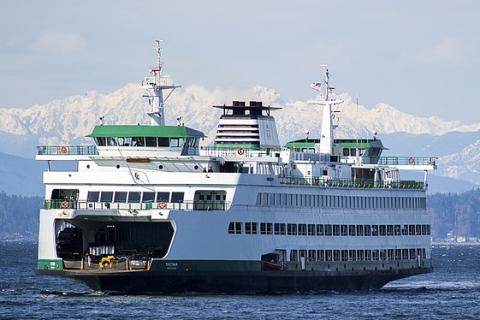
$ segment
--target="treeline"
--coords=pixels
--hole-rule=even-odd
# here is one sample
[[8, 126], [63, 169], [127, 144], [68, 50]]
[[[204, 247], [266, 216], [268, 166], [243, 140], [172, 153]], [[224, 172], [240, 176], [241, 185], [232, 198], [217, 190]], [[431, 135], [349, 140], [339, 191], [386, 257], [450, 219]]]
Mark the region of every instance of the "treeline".
[[41, 197], [28, 197], [12, 195], [8, 195], [2, 191], [0, 194], [0, 239], [5, 238], [11, 238], [11, 235], [15, 234], [19, 234], [23, 236], [34, 236], [36, 239], [36, 235], [38, 232], [39, 210], [41, 207], [43, 201]]
[[[446, 238], [448, 233], [459, 236], [472, 237], [480, 237], [480, 189], [478, 189], [458, 194], [435, 194], [428, 197], [427, 202], [428, 209], [433, 215], [433, 237], [437, 240]], [[8, 195], [2, 192], [0, 195], [0, 239], [17, 234], [35, 239], [38, 232], [39, 209], [41, 208], [43, 201], [41, 197], [28, 197], [12, 195]]]
[[480, 189], [473, 190], [459, 194], [435, 194], [428, 197], [427, 202], [427, 207], [433, 215], [433, 235], [434, 239], [446, 239], [448, 232], [455, 236], [474, 237], [480, 237]]

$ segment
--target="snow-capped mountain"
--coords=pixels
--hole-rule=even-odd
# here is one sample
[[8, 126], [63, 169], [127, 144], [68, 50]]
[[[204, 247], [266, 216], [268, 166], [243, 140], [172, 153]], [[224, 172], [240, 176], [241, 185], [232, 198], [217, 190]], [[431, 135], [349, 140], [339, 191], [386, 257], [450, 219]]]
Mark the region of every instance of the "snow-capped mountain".
[[[82, 141], [85, 135], [89, 134], [102, 115], [109, 123], [144, 123], [148, 120], [145, 113], [149, 106], [142, 98], [142, 89], [136, 84], [130, 84], [111, 93], [103, 94], [93, 92], [69, 97], [42, 105], [35, 105], [29, 108], [0, 108], [0, 133], [18, 136], [32, 136], [39, 143], [65, 144]], [[275, 90], [257, 86], [243, 91], [223, 90], [208, 90], [202, 86], [191, 85], [174, 93], [168, 101], [166, 110], [167, 122], [174, 123], [177, 116], [182, 116], [186, 125], [198, 128], [208, 134], [216, 127], [219, 111], [209, 106], [217, 104], [231, 103], [232, 100], [259, 100], [267, 104], [280, 106], [284, 109], [274, 112], [282, 141], [303, 136], [304, 130], [309, 129], [313, 135], [318, 134], [321, 121], [321, 107], [309, 104], [305, 101], [283, 101]], [[402, 112], [382, 102], [372, 108], [356, 105], [348, 95], [344, 94], [339, 96], [345, 102], [338, 107], [339, 112], [337, 118], [339, 126], [337, 132], [339, 136], [367, 136], [366, 129], [383, 134], [402, 132], [417, 134], [441, 135], [451, 131], [468, 132], [480, 130], [480, 124], [467, 125], [457, 121], [444, 121], [436, 117], [424, 118]]]
[[439, 165], [438, 174], [454, 178], [468, 181], [476, 184], [480, 184], [480, 139], [472, 144], [464, 148], [459, 152], [449, 155], [441, 157], [438, 162]]
[[[143, 91], [138, 84], [130, 84], [113, 92], [105, 94], [90, 92], [26, 108], [0, 108], [0, 142], [4, 152], [28, 157], [32, 157], [36, 145], [43, 144], [56, 145], [90, 143], [85, 137], [99, 121], [99, 117], [104, 116], [107, 123], [147, 123], [149, 120], [145, 113], [149, 108], [148, 103], [142, 97]], [[322, 112], [320, 106], [310, 104], [306, 101], [284, 101], [275, 90], [259, 86], [241, 91], [216, 89], [212, 91], [197, 85], [190, 85], [175, 92], [167, 102], [166, 107], [167, 123], [174, 124], [177, 116], [181, 116], [185, 125], [202, 130], [210, 137], [203, 142], [207, 144], [212, 141], [221, 111], [210, 106], [215, 105], [230, 104], [232, 100], [257, 100], [270, 105], [279, 106], [283, 109], [274, 112], [282, 144], [291, 139], [303, 138], [305, 130], [309, 130], [311, 137], [319, 137]], [[442, 140], [443, 135], [447, 136], [453, 133], [474, 137], [480, 129], [480, 123], [467, 125], [458, 121], [445, 121], [435, 117], [424, 118], [402, 112], [392, 106], [382, 103], [370, 108], [355, 103], [349, 95], [343, 94], [338, 97], [345, 102], [338, 106], [335, 122], [339, 125], [335, 135], [339, 137], [370, 137], [375, 130], [380, 136], [404, 135], [408, 133], [411, 144], [412, 155], [419, 149], [415, 142], [416, 136], [420, 137], [417, 142], [425, 141], [425, 136], [436, 137], [437, 143]], [[480, 157], [480, 141], [461, 149], [479, 138], [458, 146], [454, 154], [440, 158], [439, 174], [480, 184], [480, 168], [477, 164]], [[437, 150], [423, 150], [432, 155], [439, 155]], [[396, 145], [388, 145], [394, 150]]]

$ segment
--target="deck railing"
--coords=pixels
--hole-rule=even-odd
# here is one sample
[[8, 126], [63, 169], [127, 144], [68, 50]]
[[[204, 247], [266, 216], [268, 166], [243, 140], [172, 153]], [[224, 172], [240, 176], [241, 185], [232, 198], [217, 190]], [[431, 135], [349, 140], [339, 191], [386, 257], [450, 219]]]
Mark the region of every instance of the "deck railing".
[[424, 182], [422, 181], [405, 180], [397, 182], [376, 181], [359, 179], [355, 180], [341, 179], [331, 179], [296, 177], [280, 177], [280, 184], [306, 185], [326, 187], [347, 188], [369, 188], [392, 189], [424, 189]]
[[436, 157], [412, 157], [414, 156], [406, 157], [405, 157], [383, 156], [385, 157], [379, 157], [378, 164], [381, 165], [430, 165], [435, 166], [436, 164]]
[[186, 211], [198, 210], [201, 211], [224, 211], [228, 210], [230, 206], [230, 202], [226, 201], [185, 201], [180, 203], [172, 202], [126, 203], [96, 202], [63, 200], [61, 199], [56, 199], [54, 200], [45, 200], [43, 208], [46, 209], [68, 209], [91, 210], [128, 210], [132, 211], [156, 209], [162, 209]]
[[75, 146], [37, 146], [37, 155], [98, 155], [97, 149], [95, 145], [86, 146], [82, 145]]
[[182, 150], [182, 155], [190, 155], [213, 156], [238, 157], [256, 158], [261, 157], [273, 157], [277, 151], [278, 154], [279, 150], [273, 150], [275, 149], [267, 150], [263, 149], [261, 150], [244, 148], [240, 147], [236, 148], [209, 147], [205, 146], [199, 147], [187, 147]]

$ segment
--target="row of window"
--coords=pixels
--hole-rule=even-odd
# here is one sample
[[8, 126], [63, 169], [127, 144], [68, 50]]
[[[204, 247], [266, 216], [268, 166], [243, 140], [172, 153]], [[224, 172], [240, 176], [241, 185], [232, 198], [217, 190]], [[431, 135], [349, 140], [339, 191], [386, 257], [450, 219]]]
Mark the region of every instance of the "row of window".
[[335, 208], [352, 209], [426, 209], [426, 197], [378, 197], [356, 196], [317, 195], [309, 194], [270, 193], [259, 193], [257, 196], [256, 204], [262, 206], [303, 207]]
[[192, 138], [194, 137], [185, 138], [151, 137], [96, 137], [95, 140], [97, 146], [125, 146], [148, 147], [183, 147], [181, 146], [193, 147], [198, 146], [199, 138]]
[[89, 191], [87, 195], [87, 202], [124, 203], [141, 203], [164, 202], [183, 203], [184, 199], [184, 192], [150, 192], [128, 191], [130, 192], [122, 191]]
[[425, 248], [412, 248], [408, 249], [398, 249], [352, 250], [298, 250], [294, 249], [290, 250], [290, 261], [300, 261], [301, 257], [308, 261], [374, 261], [413, 260], [419, 258], [426, 259], [426, 252]]
[[431, 235], [431, 227], [429, 224], [389, 225], [376, 225], [364, 224], [360, 225], [332, 224], [303, 224], [254, 222], [230, 222], [228, 228], [228, 233], [233, 234], [258, 234], [269, 235], [273, 234], [278, 235], [322, 236], [378, 236], [423, 235]]

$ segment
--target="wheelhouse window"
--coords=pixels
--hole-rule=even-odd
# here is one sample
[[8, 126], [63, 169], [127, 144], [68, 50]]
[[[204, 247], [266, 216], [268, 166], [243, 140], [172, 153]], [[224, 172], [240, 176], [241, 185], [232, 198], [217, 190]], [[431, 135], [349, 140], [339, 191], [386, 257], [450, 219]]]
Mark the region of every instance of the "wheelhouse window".
[[103, 191], [101, 192], [100, 201], [103, 202], [112, 202], [113, 196], [113, 192], [109, 191]]
[[183, 203], [184, 199], [184, 192], [172, 192], [171, 201], [173, 203]]
[[145, 146], [145, 138], [143, 137], [132, 137], [132, 146], [142, 147]]
[[157, 141], [158, 147], [169, 147], [170, 143], [169, 142], [169, 138], [166, 138], [160, 137], [156, 139], [158, 140]]
[[145, 140], [145, 145], [148, 147], [156, 147], [157, 145], [157, 139], [154, 137], [146, 137]]
[[116, 138], [111, 137], [107, 137], [107, 145], [110, 146], [117, 146], [117, 143]]
[[96, 191], [89, 191], [87, 194], [87, 202], [98, 202], [99, 198], [100, 192]]
[[138, 203], [140, 202], [141, 194], [140, 192], [129, 192], [128, 197], [128, 202], [131, 203]]
[[127, 192], [117, 192], [119, 191], [115, 192], [114, 201], [114, 202], [119, 203], [125, 203], [127, 198]]
[[94, 139], [98, 147], [99, 146], [106, 146], [106, 138], [104, 137], [97, 137]]
[[143, 192], [142, 197], [142, 202], [146, 203], [153, 202], [154, 202], [155, 198], [155, 192]]
[[157, 192], [157, 202], [169, 202], [170, 200], [170, 192]]
[[179, 139], [177, 138], [170, 138], [170, 147], [178, 147], [180, 146], [179, 141]]

